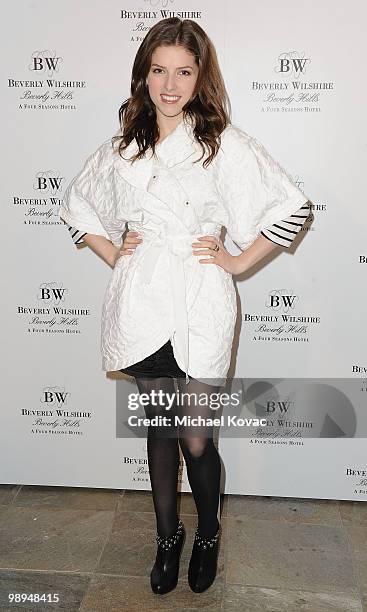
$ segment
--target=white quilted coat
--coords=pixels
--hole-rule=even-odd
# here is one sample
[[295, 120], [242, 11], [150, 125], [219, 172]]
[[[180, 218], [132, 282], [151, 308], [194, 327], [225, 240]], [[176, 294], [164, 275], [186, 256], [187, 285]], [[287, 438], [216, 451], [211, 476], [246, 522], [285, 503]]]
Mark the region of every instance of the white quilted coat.
[[[127, 222], [129, 229], [138, 231], [144, 239], [131, 256], [120, 256], [113, 270], [105, 292], [102, 312], [101, 331], [102, 370], [115, 371], [133, 364], [152, 354], [171, 338], [174, 355], [180, 368], [197, 380], [224, 385], [229, 367], [237, 309], [235, 289], [231, 275], [215, 264], [200, 264], [198, 256], [193, 255], [191, 243], [200, 236], [209, 234], [219, 236], [224, 225], [231, 239], [244, 251], [266, 228], [297, 211], [308, 199], [295, 185], [281, 166], [270, 156], [261, 143], [234, 125], [228, 126], [222, 134], [219, 153], [205, 170], [200, 163], [192, 163], [201, 155], [201, 148], [194, 140], [191, 121], [186, 119], [156, 147], [156, 156], [150, 154], [132, 165], [113, 151], [110, 139], [104, 142], [87, 160], [83, 168], [67, 188], [58, 214], [64, 221], [81, 231], [104, 236], [120, 247]], [[137, 149], [134, 140], [123, 154], [126, 159]]]

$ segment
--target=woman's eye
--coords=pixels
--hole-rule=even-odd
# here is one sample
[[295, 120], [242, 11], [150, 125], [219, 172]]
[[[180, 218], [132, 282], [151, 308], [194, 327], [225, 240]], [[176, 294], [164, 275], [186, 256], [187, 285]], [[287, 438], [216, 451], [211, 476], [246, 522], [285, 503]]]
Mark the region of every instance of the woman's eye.
[[158, 69], [158, 71], [162, 70], [159, 68], [155, 68], [154, 70], [153, 68], [153, 73], [155, 73]]

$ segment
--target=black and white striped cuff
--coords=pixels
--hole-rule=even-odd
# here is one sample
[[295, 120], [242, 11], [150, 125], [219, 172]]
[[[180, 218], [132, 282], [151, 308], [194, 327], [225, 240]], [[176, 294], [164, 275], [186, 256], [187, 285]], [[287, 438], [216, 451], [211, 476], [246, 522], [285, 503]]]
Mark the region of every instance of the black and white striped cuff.
[[87, 232], [83, 232], [73, 227], [68, 224], [63, 220], [64, 224], [67, 225], [70, 235], [75, 245], [80, 244], [84, 242], [84, 236], [85, 236]]
[[281, 246], [289, 247], [305, 222], [309, 218], [311, 211], [310, 204], [307, 202], [295, 213], [291, 215], [287, 218], [270, 226], [270, 227], [261, 231], [262, 235], [273, 242]]

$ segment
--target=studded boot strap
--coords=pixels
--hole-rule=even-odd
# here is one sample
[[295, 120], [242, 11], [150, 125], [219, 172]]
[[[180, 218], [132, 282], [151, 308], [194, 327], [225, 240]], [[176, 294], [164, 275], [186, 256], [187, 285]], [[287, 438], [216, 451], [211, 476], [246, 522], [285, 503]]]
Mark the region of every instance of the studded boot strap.
[[216, 544], [220, 535], [221, 529], [221, 525], [219, 525], [217, 532], [212, 538], [204, 538], [199, 534], [198, 527], [196, 529], [195, 534], [195, 538], [194, 540], [199, 547], [204, 549], [211, 548]]
[[183, 524], [181, 520], [179, 520], [177, 531], [172, 535], [167, 537], [160, 536], [158, 533], [156, 536], [157, 545], [166, 550], [170, 548], [175, 545], [181, 536], [183, 531]]

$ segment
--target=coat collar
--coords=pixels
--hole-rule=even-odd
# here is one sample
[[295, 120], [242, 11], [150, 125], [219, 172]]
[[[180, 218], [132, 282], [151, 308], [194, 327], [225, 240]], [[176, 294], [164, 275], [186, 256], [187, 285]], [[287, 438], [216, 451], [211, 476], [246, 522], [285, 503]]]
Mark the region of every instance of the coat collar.
[[163, 141], [156, 146], [155, 154], [159, 161], [169, 168], [174, 166], [184, 161], [195, 154], [196, 152], [201, 151], [201, 149], [194, 136], [194, 120], [190, 119], [190, 117], [186, 117], [181, 122]]
[[118, 174], [129, 183], [140, 189], [146, 189], [149, 182], [154, 164], [161, 164], [167, 168], [171, 168], [189, 159], [195, 160], [194, 154], [200, 154], [202, 150], [193, 133], [194, 124], [194, 120], [189, 117], [185, 117], [176, 127], [163, 141], [156, 146], [154, 156], [150, 150], [143, 159], [138, 160], [132, 164], [128, 159], [139, 150], [135, 138], [123, 153], [124, 160], [117, 152], [114, 155], [114, 165]]

